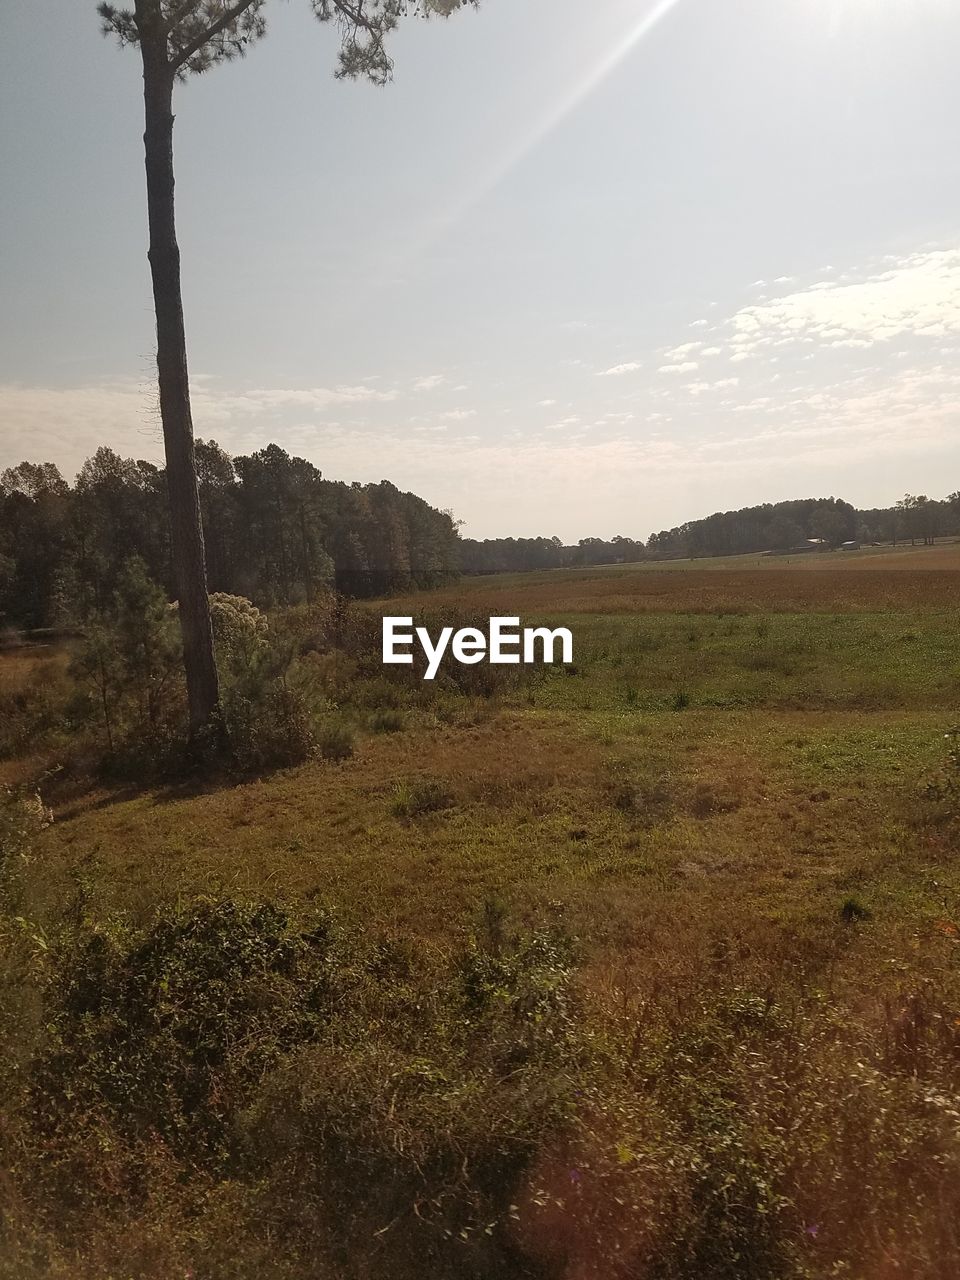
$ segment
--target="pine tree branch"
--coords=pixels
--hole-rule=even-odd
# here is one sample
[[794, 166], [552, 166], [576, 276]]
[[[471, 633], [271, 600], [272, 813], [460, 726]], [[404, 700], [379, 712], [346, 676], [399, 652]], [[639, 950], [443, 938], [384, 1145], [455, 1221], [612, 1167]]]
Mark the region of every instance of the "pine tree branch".
[[238, 2], [225, 11], [218, 20], [202, 31], [170, 60], [171, 69], [178, 71], [210, 41], [230, 27], [246, 11], [258, 3], [258, 0], [238, 0]]
[[191, 11], [195, 9], [197, 4], [197, 0], [185, 0], [172, 16], [168, 17], [165, 24], [165, 28], [167, 35], [171, 34], [183, 19], [189, 15]]
[[365, 17], [363, 13], [364, 0], [357, 0], [356, 6], [351, 5], [347, 0], [332, 0], [335, 8], [352, 23], [355, 30], [362, 29], [373, 35], [381, 34], [383, 23], [383, 19], [378, 20]]

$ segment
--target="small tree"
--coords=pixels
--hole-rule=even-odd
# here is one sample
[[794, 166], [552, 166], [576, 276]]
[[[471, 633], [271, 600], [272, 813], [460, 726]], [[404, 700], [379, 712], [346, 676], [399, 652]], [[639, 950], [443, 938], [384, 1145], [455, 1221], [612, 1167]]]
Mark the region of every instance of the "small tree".
[[[265, 33], [265, 0], [135, 0], [132, 9], [102, 2], [98, 7], [104, 32], [139, 48], [143, 66], [145, 117], [144, 139], [149, 231], [149, 253], [156, 318], [158, 383], [171, 517], [173, 552], [191, 727], [194, 732], [218, 714], [219, 687], [207, 591], [204, 542], [196, 473], [181, 286], [180, 258], [175, 225], [173, 146], [173, 84], [245, 53]], [[392, 70], [384, 42], [405, 13], [448, 15], [473, 0], [309, 0], [318, 21], [338, 24], [341, 40], [338, 75], [386, 83]]]
[[72, 673], [95, 694], [111, 755], [118, 745], [118, 732], [134, 730], [139, 733], [155, 733], [163, 721], [168, 692], [176, 676], [180, 657], [175, 618], [161, 588], [149, 578], [142, 560], [132, 556], [122, 565], [118, 585], [109, 609], [90, 620], [71, 667]]

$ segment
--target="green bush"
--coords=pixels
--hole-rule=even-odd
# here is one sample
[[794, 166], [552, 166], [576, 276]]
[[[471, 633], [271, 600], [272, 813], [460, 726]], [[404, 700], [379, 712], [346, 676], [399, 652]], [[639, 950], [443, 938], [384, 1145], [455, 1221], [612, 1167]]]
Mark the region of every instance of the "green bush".
[[336, 937], [325, 915], [299, 925], [278, 907], [221, 901], [160, 919], [144, 933], [82, 931], [59, 958], [59, 973], [49, 992], [48, 1044], [34, 1064], [18, 1173], [34, 1226], [47, 1223], [49, 1249], [68, 1245], [75, 1251], [162, 1203], [205, 1205], [203, 1222], [188, 1228], [195, 1242], [210, 1228], [214, 1188], [235, 1187], [234, 1239], [269, 1219], [298, 1275], [367, 1276], [378, 1257], [397, 1276], [514, 1275], [511, 1207], [538, 1148], [571, 1115], [578, 1070], [586, 1060], [577, 1043], [572, 991], [572, 948], [557, 929], [495, 941], [477, 939], [461, 956], [436, 963], [397, 943]]
[[[83, 934], [63, 956], [51, 997], [50, 1046], [35, 1063], [31, 1127], [37, 1146], [37, 1171], [64, 1210], [110, 1205], [110, 1179], [118, 1176], [134, 1195], [141, 1146], [160, 1139], [176, 1157], [191, 1163], [220, 1168], [230, 1152], [232, 1118], [251, 1097], [264, 1072], [291, 1048], [317, 1036], [328, 1018], [331, 986], [329, 921], [320, 916], [305, 928], [296, 926], [282, 910], [268, 905], [249, 907], [227, 901], [202, 905], [184, 917], [163, 917], [142, 937], [96, 932]], [[112, 1144], [123, 1144], [128, 1158], [99, 1169], [97, 1145], [108, 1135]]]
[[402, 939], [341, 934], [323, 914], [300, 923], [275, 906], [223, 901], [162, 917], [142, 932], [78, 929], [53, 952], [43, 1045], [29, 1070], [30, 1094], [9, 1115], [0, 1137], [13, 1180], [0, 1183], [10, 1277], [162, 1277], [191, 1271], [218, 1280], [364, 1280], [371, 1275], [438, 1280], [809, 1280], [886, 1274], [889, 1258], [912, 1280], [953, 1280], [960, 1241], [960, 1142], [957, 1135], [959, 1033], [951, 1002], [931, 990], [909, 992], [877, 1021], [858, 1023], [817, 996], [777, 995], [703, 975], [647, 998], [639, 1016], [626, 1013], [626, 993], [614, 992], [606, 1010], [581, 989], [575, 943], [556, 922], [518, 933], [492, 901], [468, 943], [453, 954], [429, 953]]

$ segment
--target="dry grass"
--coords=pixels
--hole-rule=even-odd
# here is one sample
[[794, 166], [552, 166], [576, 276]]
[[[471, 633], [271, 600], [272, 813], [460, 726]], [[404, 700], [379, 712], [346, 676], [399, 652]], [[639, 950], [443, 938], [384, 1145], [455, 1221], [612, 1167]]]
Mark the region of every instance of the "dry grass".
[[[450, 604], [473, 611], [525, 617], [562, 613], [631, 614], [635, 613], [838, 612], [880, 612], [902, 609], [941, 609], [960, 599], [960, 567], [936, 567], [918, 573], [906, 568], [862, 568], [860, 562], [838, 571], [812, 563], [811, 557], [798, 568], [620, 568], [608, 570], [575, 570], [526, 575], [507, 575], [463, 580], [431, 597], [438, 604]], [[390, 600], [389, 611], [400, 614], [423, 606], [423, 596]], [[381, 601], [377, 610], [388, 611]]]
[[[621, 734], [561, 713], [507, 712], [485, 725], [368, 739], [355, 759], [338, 766], [313, 764], [243, 786], [201, 794], [91, 795], [59, 815], [44, 839], [43, 855], [52, 895], [60, 903], [80, 877], [98, 914], [127, 913], [146, 920], [159, 903], [225, 893], [327, 903], [343, 918], [435, 942], [457, 937], [490, 895], [532, 920], [546, 901], [561, 901], [597, 966], [654, 978], [699, 966], [716, 936], [735, 934], [774, 966], [789, 952], [814, 968], [830, 948], [846, 887], [882, 877], [901, 854], [900, 809], [937, 756], [938, 715], [876, 715], [865, 732], [862, 716], [763, 715], [696, 713], [660, 721], [639, 717]], [[396, 809], [397, 786], [431, 783], [446, 803], [410, 818]]]
[[[190, 789], [50, 791], [57, 821], [37, 838], [29, 913], [54, 933], [64, 920], [106, 938], [207, 897], [289, 902], [295, 920], [328, 906], [345, 931], [390, 955], [435, 962], [500, 915], [531, 929], [558, 913], [579, 942], [578, 1029], [593, 1076], [576, 1077], [576, 1120], [541, 1142], [514, 1195], [514, 1218], [491, 1225], [491, 1236], [526, 1250], [527, 1263], [466, 1262], [451, 1274], [510, 1280], [535, 1273], [558, 1280], [820, 1280], [828, 1275], [858, 1280], [953, 1280], [959, 1269], [960, 1148], [954, 1132], [960, 1056], [960, 872], [954, 828], [928, 820], [920, 787], [941, 764], [960, 664], [955, 612], [960, 568], [810, 568], [630, 569], [472, 581], [436, 596], [389, 603], [390, 612], [454, 602], [479, 612], [574, 618], [578, 669], [513, 689], [478, 714], [450, 714], [456, 700], [410, 709], [401, 732], [363, 735], [351, 760], [316, 762], [237, 785]], [[266, 1081], [257, 1122], [273, 1135], [264, 1172], [207, 1183], [151, 1144], [150, 1195], [34, 1265], [30, 1280], [101, 1280], [127, 1273], [151, 1280], [191, 1270], [221, 1280], [422, 1275], [423, 1257], [398, 1245], [394, 1223], [421, 1225], [421, 1182], [395, 1182], [398, 1155], [419, 1152], [437, 1125], [456, 1148], [460, 1172], [482, 1167], [483, 1136], [514, 1115], [501, 1081], [486, 1094], [451, 1066], [443, 1037], [463, 1030], [448, 1013], [427, 1034], [413, 1028], [432, 999], [400, 965], [401, 975], [372, 983], [378, 1002], [399, 993], [403, 1014], [378, 1004], [356, 1021], [351, 1042], [317, 1046]], [[327, 1205], [330, 1169], [314, 1162], [331, 1125], [369, 1114], [354, 1133], [373, 1144], [371, 1183], [349, 1183], [349, 1200], [370, 1217], [361, 1245], [326, 1254], [315, 1224]], [[139, 1157], [107, 1130], [81, 1150], [96, 1172]], [[274, 1232], [272, 1250], [262, 1248], [261, 1223]]]

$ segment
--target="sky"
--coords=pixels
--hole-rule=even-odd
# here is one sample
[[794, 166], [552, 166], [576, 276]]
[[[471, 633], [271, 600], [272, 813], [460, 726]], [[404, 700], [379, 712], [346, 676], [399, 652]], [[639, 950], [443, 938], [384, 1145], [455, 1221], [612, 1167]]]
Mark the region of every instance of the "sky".
[[[447, 20], [407, 21], [394, 39], [395, 80], [384, 88], [335, 81], [336, 31], [315, 21], [306, 0], [268, 0], [268, 35], [247, 57], [177, 88], [176, 145], [178, 221], [196, 434], [238, 455], [275, 441], [337, 480], [390, 481], [457, 515], [467, 536], [639, 536], [720, 510], [795, 497], [838, 495], [860, 506], [888, 505], [908, 491], [939, 497], [960, 488], [960, 9], [947, 0], [492, 0]], [[100, 36], [93, 0], [0, 0], [0, 465], [53, 460], [70, 479], [100, 443], [125, 455], [162, 462], [146, 237], [139, 55]]]

